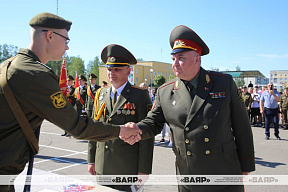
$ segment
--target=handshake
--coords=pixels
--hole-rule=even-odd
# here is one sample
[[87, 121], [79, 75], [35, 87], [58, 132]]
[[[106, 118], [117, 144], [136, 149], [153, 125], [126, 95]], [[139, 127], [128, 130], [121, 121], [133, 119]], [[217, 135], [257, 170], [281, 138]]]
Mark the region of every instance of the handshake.
[[119, 138], [128, 143], [131, 145], [132, 145], [141, 140], [141, 136], [142, 132], [136, 124], [132, 122], [129, 122], [123, 125], [120, 125], [120, 129]]

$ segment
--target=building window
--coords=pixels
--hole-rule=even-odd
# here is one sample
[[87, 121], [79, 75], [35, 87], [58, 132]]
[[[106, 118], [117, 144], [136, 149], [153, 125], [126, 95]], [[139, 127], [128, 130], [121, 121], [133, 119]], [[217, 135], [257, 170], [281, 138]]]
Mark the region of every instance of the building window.
[[161, 72], [161, 75], [163, 75], [163, 72]]
[[159, 72], [157, 72], [157, 75], [159, 75]]
[[145, 78], [148, 79], [148, 75], [146, 74]]
[[136, 69], [136, 74], [138, 74], [138, 69]]
[[138, 83], [138, 77], [136, 77], [136, 83]]

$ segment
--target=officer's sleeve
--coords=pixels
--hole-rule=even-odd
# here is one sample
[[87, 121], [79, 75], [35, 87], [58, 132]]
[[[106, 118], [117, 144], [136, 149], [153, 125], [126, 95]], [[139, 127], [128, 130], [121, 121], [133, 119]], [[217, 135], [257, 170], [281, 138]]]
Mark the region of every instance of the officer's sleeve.
[[[152, 172], [153, 153], [154, 147], [154, 137], [148, 139], [139, 141], [139, 149], [138, 168], [138, 172], [149, 174]], [[151, 99], [150, 99], [148, 91], [145, 90], [145, 92], [141, 98], [138, 103], [138, 122], [142, 120], [146, 117], [147, 113], [150, 108], [151, 104]]]
[[100, 141], [104, 141], [118, 138], [120, 130], [119, 126], [109, 124], [100, 122], [94, 122], [90, 119], [86, 117], [80, 117], [78, 113], [74, 109], [70, 103], [65, 97], [60, 90], [57, 79], [54, 77], [55, 75], [51, 73], [41, 73], [32, 81], [25, 94], [25, 101], [24, 105], [31, 111], [42, 118], [47, 120], [58, 126], [66, 131], [73, 136], [78, 139], [83, 139]]
[[97, 142], [93, 141], [88, 141], [88, 149], [87, 162], [90, 163], [95, 163], [96, 149]]
[[152, 107], [152, 110], [148, 112], [147, 117], [143, 120], [141, 122], [137, 123], [138, 127], [142, 130], [142, 139], [145, 139], [153, 137], [161, 132], [163, 128], [165, 121], [160, 101], [161, 97], [159, 89], [158, 88], [156, 98]]
[[236, 142], [238, 156], [240, 163], [242, 172], [250, 172], [255, 170], [254, 147], [253, 141], [253, 137], [250, 123], [245, 106], [239, 97], [240, 97], [237, 93], [237, 87], [231, 76], [230, 80], [231, 88], [230, 87], [231, 93], [231, 104], [230, 102], [231, 118], [232, 128], [235, 139], [235, 144]]

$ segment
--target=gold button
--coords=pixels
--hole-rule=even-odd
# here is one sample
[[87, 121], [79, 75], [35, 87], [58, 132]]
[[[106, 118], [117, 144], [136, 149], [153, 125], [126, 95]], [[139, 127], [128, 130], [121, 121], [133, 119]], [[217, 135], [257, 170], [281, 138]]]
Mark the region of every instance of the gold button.
[[190, 156], [191, 154], [191, 152], [189, 151], [187, 151], [187, 155]]
[[208, 129], [208, 125], [204, 125], [204, 129], [207, 130]]
[[185, 143], [188, 144], [191, 142], [187, 139], [185, 139]]
[[210, 150], [206, 150], [205, 152], [208, 156], [210, 154]]
[[106, 145], [105, 148], [106, 149], [110, 148]]
[[185, 131], [189, 131], [189, 127], [185, 127]]
[[109, 118], [108, 121], [112, 121], [112, 118]]
[[206, 143], [209, 142], [209, 138], [205, 138], [204, 140]]

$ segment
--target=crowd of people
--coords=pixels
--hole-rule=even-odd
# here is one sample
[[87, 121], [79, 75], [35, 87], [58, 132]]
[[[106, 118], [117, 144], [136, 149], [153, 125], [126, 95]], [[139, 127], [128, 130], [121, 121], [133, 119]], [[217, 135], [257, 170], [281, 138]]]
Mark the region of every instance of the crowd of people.
[[269, 132], [270, 127], [275, 129], [274, 135], [275, 133], [276, 138], [280, 140], [279, 133], [279, 127], [284, 130], [288, 130], [287, 119], [288, 97], [288, 87], [284, 87], [284, 92], [278, 92], [274, 87], [273, 83], [269, 83], [267, 86], [265, 85], [261, 87], [261, 91], [257, 85], [253, 86], [250, 80], [248, 87], [246, 86], [239, 87], [239, 91], [241, 92], [242, 98], [246, 108], [248, 116], [249, 116], [250, 122], [254, 127], [261, 127], [265, 128], [266, 139], [268, 140], [270, 136], [270, 130]]

